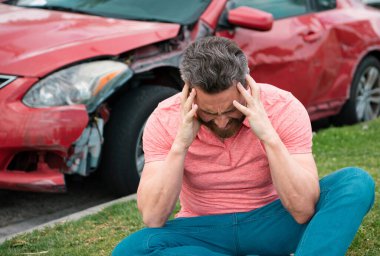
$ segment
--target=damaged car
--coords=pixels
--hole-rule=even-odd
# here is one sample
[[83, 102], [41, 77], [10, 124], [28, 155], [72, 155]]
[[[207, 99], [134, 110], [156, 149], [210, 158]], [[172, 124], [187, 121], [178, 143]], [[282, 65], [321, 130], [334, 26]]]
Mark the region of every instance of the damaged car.
[[248, 58], [251, 75], [256, 81], [275, 85], [291, 92], [306, 106], [312, 120], [329, 117], [337, 123], [348, 124], [374, 119], [380, 115], [380, 14], [356, 0], [229, 0], [160, 0], [7, 0], [0, 1], [0, 189], [54, 192], [65, 192], [65, 175], [74, 174], [84, 176], [99, 172], [108, 186], [118, 195], [126, 195], [136, 191], [144, 163], [144, 156], [141, 139], [145, 122], [159, 102], [179, 92], [183, 85], [178, 68], [183, 50], [193, 41], [203, 37], [214, 35], [232, 39], [242, 48]]

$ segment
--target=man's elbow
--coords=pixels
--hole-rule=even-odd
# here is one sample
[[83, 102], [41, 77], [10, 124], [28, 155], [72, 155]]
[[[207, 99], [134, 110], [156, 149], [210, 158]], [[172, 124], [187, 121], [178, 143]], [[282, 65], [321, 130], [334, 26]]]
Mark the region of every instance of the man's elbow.
[[293, 217], [298, 224], [304, 224], [310, 221], [310, 220], [313, 216], [313, 214], [301, 214], [299, 215], [294, 215]]
[[143, 221], [146, 226], [150, 228], [159, 228], [164, 226], [166, 222], [167, 221], [163, 221], [157, 218], [153, 218], [147, 219], [148, 218], [143, 218]]
[[315, 210], [314, 205], [313, 207], [309, 207], [306, 209], [304, 209], [296, 211], [291, 212], [291, 214], [296, 222], [299, 224], [304, 224], [310, 221], [313, 216], [315, 212]]
[[165, 224], [168, 218], [169, 217], [165, 216], [156, 213], [152, 213], [152, 211], [146, 212], [140, 211], [142, 216], [143, 222], [146, 226], [150, 228], [154, 228], [163, 227]]
[[319, 199], [319, 188], [317, 193], [311, 198], [307, 199], [303, 197], [298, 198], [293, 202], [298, 202], [291, 205], [288, 205], [288, 207], [286, 207], [295, 220], [298, 224], [304, 224], [310, 221], [314, 215], [315, 213], [315, 208], [316, 204]]

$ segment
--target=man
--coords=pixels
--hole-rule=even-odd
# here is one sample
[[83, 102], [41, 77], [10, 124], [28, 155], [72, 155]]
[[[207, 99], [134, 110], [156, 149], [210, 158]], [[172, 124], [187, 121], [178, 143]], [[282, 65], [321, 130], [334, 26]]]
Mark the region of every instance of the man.
[[[250, 77], [246, 58], [241, 50], [229, 39], [210, 37], [192, 43], [185, 51], [180, 69], [182, 77], [185, 82], [182, 92], [162, 102], [148, 120], [144, 133], [145, 164], [138, 191], [138, 206], [144, 222], [148, 227], [127, 237], [115, 249], [112, 255], [288, 255], [293, 252], [297, 255], [344, 255], [364, 217], [374, 202], [374, 182], [367, 173], [357, 168], [345, 168], [330, 175], [319, 181], [312, 153], [312, 133], [309, 117], [303, 105], [289, 93], [267, 84], [258, 84]], [[181, 209], [174, 220], [167, 221], [180, 197]]]

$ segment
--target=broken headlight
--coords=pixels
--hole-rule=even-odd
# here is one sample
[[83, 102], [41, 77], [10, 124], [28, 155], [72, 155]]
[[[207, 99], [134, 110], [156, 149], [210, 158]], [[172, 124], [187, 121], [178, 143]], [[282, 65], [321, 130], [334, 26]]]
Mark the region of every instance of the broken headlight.
[[111, 94], [119, 86], [132, 76], [132, 72], [126, 64], [119, 62], [107, 60], [103, 61], [96, 61], [77, 65], [61, 70], [50, 75], [36, 83], [26, 94], [23, 99], [23, 103], [31, 107], [38, 108], [69, 105], [80, 104], [86, 104], [89, 112], [93, 111], [99, 102], [101, 102]]

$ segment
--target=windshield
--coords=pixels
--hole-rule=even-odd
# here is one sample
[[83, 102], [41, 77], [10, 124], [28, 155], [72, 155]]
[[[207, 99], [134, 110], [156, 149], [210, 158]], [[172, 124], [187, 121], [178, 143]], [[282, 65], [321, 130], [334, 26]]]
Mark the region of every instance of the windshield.
[[10, 0], [3, 3], [27, 7], [31, 7], [84, 13], [108, 17], [126, 19], [163, 22], [178, 23], [183, 25], [187, 25], [195, 23], [199, 17], [209, 4], [211, 0]]

